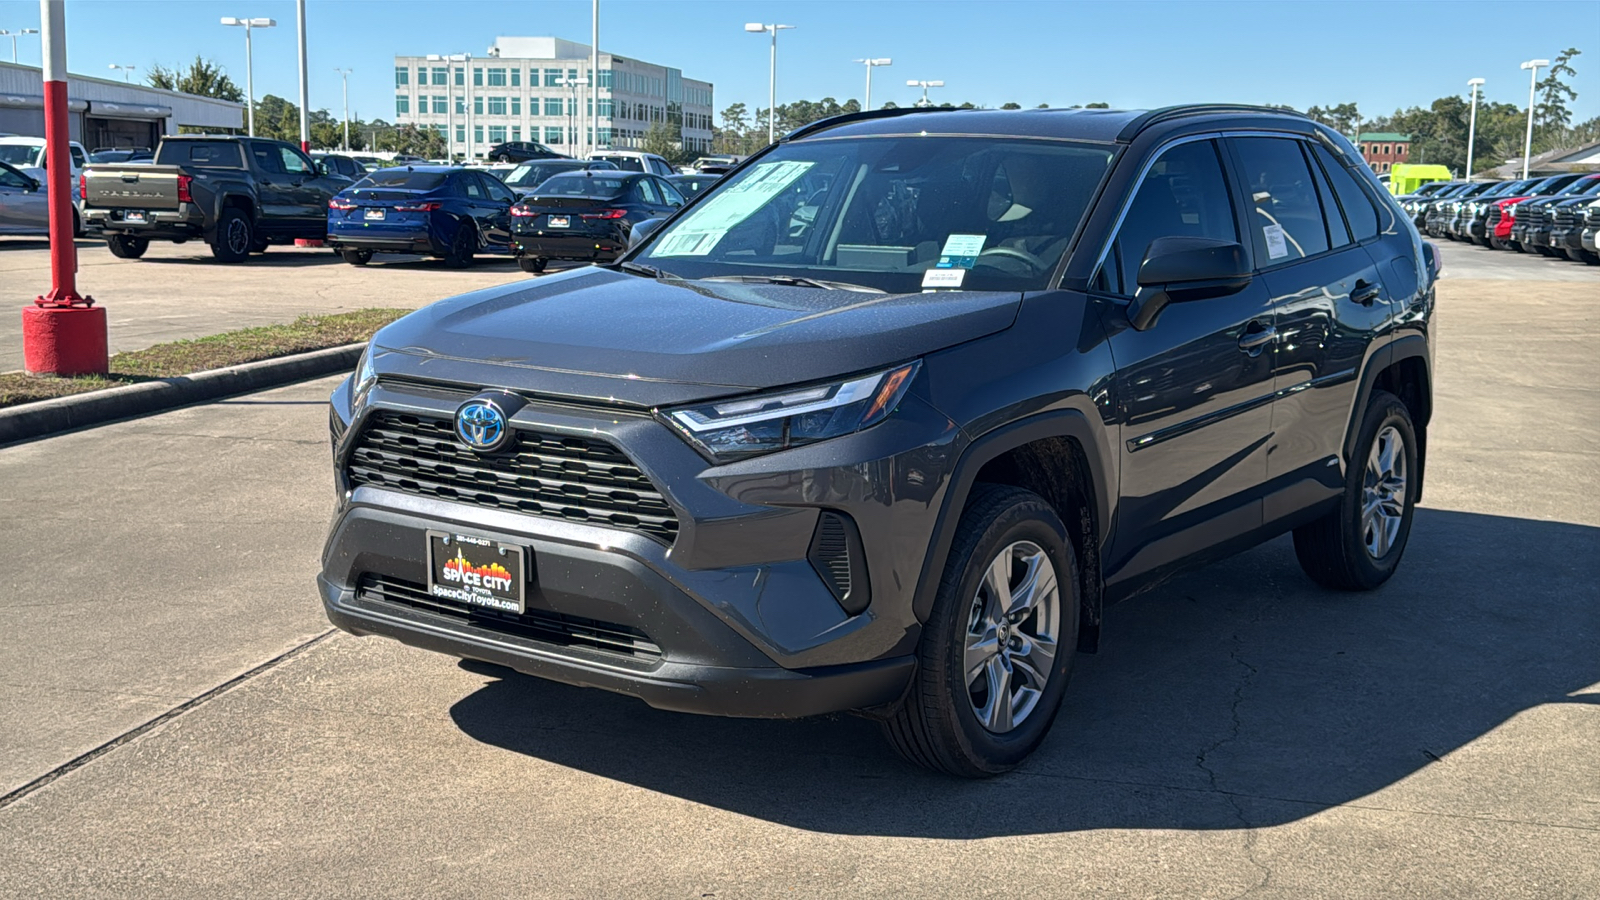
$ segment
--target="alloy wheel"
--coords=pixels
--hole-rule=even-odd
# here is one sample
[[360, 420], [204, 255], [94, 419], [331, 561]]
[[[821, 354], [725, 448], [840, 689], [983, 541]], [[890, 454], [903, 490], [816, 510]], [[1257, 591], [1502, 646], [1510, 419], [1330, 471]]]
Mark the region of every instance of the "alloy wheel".
[[1374, 559], [1382, 559], [1392, 548], [1399, 534], [1404, 517], [1407, 494], [1407, 479], [1404, 440], [1397, 429], [1391, 425], [1381, 429], [1374, 440], [1365, 469], [1362, 496], [1362, 539], [1368, 553]]
[[226, 238], [228, 249], [236, 255], [248, 254], [250, 241], [248, 226], [242, 218], [235, 218], [228, 223]]
[[1004, 734], [1017, 728], [1034, 712], [1055, 667], [1061, 623], [1061, 594], [1054, 565], [1040, 545], [1020, 540], [1002, 549], [988, 566], [970, 605], [962, 664], [963, 680], [971, 707], [981, 725], [992, 734]]

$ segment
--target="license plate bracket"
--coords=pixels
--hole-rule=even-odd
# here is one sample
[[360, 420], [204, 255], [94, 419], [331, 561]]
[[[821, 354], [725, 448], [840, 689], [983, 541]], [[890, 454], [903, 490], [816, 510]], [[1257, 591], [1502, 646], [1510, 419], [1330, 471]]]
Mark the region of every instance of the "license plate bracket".
[[570, 227], [570, 216], [555, 216], [553, 215], [548, 218], [550, 228], [566, 228]]
[[433, 597], [508, 613], [522, 614], [526, 610], [527, 552], [523, 547], [473, 535], [450, 532], [428, 531], [426, 535], [428, 568], [428, 593]]
[[147, 222], [147, 215], [146, 211], [140, 210], [126, 210], [123, 215], [124, 221], [137, 224], [143, 224]]
[[384, 220], [386, 217], [386, 211], [381, 208], [370, 208], [365, 210], [363, 216], [365, 220]]

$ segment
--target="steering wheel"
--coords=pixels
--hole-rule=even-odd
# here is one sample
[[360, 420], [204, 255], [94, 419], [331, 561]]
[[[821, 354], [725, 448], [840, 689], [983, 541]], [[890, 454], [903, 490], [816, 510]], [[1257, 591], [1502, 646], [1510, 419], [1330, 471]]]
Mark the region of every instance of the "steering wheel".
[[1048, 264], [1038, 257], [1025, 251], [1009, 247], [993, 247], [980, 252], [979, 258], [986, 256], [1002, 256], [1017, 259], [1028, 264], [1036, 271], [1043, 271], [1049, 268]]

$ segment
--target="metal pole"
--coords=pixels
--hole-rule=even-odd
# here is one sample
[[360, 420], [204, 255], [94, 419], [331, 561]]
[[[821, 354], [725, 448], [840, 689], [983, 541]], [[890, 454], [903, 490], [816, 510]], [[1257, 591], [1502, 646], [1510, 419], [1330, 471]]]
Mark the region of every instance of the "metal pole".
[[1531, 139], [1533, 127], [1535, 92], [1538, 66], [1530, 66], [1530, 89], [1526, 136], [1525, 140], [1524, 161], [1522, 175], [1523, 180], [1528, 179], [1531, 159]]
[[300, 103], [300, 143], [302, 151], [309, 152], [308, 83], [306, 41], [306, 27], [305, 0], [297, 0], [297, 13], [300, 83], [299, 99]]
[[588, 80], [589, 103], [587, 111], [589, 125], [585, 137], [585, 144], [591, 151], [598, 146], [598, 74], [599, 0], [592, 0], [592, 25], [591, 64]]
[[472, 58], [471, 54], [465, 54], [464, 67], [464, 105], [465, 129], [464, 164], [471, 162], [473, 151], [474, 136], [473, 129], [473, 110], [472, 101], [473, 73]]
[[1469, 141], [1466, 165], [1466, 179], [1470, 181], [1472, 173], [1475, 133], [1476, 101], [1478, 89], [1478, 79], [1469, 82], [1471, 89], [1471, 108], [1469, 124]]
[[446, 65], [447, 113], [447, 135], [446, 139], [447, 149], [447, 163], [454, 163], [454, 126], [453, 113], [455, 102], [454, 79], [454, 63], [447, 55], [441, 56]]
[[776, 60], [776, 39], [778, 31], [776, 24], [769, 27], [771, 35], [771, 49], [769, 67], [769, 107], [768, 111], [769, 125], [769, 145], [775, 142], [775, 82]]
[[866, 79], [865, 98], [863, 107], [863, 111], [871, 110], [871, 93], [873, 65], [870, 59], [866, 63]]
[[247, 102], [248, 134], [252, 137], [256, 136], [254, 113], [253, 78], [252, 27], [247, 19], [244, 23], [246, 37], [247, 59]]
[[348, 75], [351, 70], [341, 70], [342, 80], [343, 108], [343, 151], [349, 153], [349, 118], [348, 95]]

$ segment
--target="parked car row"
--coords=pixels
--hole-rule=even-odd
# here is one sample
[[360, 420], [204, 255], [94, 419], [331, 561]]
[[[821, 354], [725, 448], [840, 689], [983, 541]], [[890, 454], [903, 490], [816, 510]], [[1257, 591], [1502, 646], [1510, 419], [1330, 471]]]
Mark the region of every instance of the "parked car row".
[[1496, 182], [1435, 182], [1399, 200], [1420, 230], [1432, 237], [1471, 242], [1496, 249], [1568, 258], [1599, 266], [1595, 232], [1600, 229], [1600, 174], [1568, 173], [1553, 176]]

